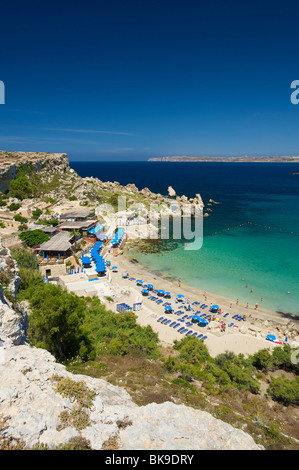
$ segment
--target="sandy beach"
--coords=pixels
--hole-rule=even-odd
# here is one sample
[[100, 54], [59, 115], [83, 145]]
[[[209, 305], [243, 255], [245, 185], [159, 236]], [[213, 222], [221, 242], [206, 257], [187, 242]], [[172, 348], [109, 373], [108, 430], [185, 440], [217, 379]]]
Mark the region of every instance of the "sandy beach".
[[[283, 316], [277, 313], [258, 308], [258, 311], [252, 306], [246, 307], [221, 296], [206, 291], [206, 298], [203, 291], [187, 285], [182, 282], [179, 288], [179, 283], [150, 272], [144, 267], [124, 254], [114, 256], [110, 253], [106, 258], [119, 268], [117, 272], [111, 272], [111, 283], [117, 296], [113, 304], [109, 302], [109, 308], [116, 309], [116, 303], [125, 302], [132, 306], [136, 302], [143, 302], [143, 310], [135, 312], [139, 323], [143, 326], [150, 325], [159, 336], [161, 342], [167, 345], [171, 345], [175, 339], [180, 340], [184, 336], [175, 329], [156, 321], [163, 315], [173, 321], [178, 321], [179, 317], [174, 313], [165, 315], [162, 303], [159, 305], [141, 293], [142, 287], [136, 286], [136, 280], [123, 279], [122, 273], [128, 273], [130, 277], [143, 280], [143, 284], [153, 284], [154, 289], [162, 289], [171, 292], [171, 299], [163, 301], [169, 301], [175, 311], [185, 309], [180, 302], [175, 304], [176, 295], [181, 294], [190, 301], [191, 307], [195, 310], [201, 309], [201, 313], [207, 313], [210, 305], [218, 304], [223, 314], [216, 314], [216, 321], [212, 321], [205, 327], [201, 327], [194, 323], [191, 327], [192, 331], [204, 334], [208, 338], [204, 341], [213, 357], [226, 351], [231, 351], [237, 354], [242, 353], [246, 355], [253, 354], [261, 349], [280, 346], [265, 339], [268, 334], [274, 334], [277, 340], [284, 344], [286, 332], [290, 346], [299, 347], [299, 326], [297, 321]], [[207, 308], [203, 310], [192, 304], [195, 300], [207, 304]], [[236, 314], [246, 316], [246, 321], [237, 321], [231, 318]], [[225, 332], [221, 331], [220, 326], [224, 321], [226, 325]], [[224, 313], [230, 313], [227, 317], [223, 318]], [[227, 325], [234, 322], [234, 326]]]

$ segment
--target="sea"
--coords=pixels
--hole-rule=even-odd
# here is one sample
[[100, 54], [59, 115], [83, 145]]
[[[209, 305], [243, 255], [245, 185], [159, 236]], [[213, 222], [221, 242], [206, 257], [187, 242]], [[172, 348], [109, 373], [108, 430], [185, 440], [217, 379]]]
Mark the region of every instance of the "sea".
[[[258, 305], [266, 309], [299, 317], [299, 163], [204, 162], [70, 162], [71, 166], [82, 177], [93, 176], [105, 181], [118, 181], [122, 186], [132, 182], [140, 189], [147, 187], [153, 192], [168, 196], [168, 186], [173, 186], [178, 196], [194, 197], [197, 193], [201, 194], [206, 209], [210, 207], [209, 217], [203, 219], [203, 243], [200, 250], [186, 250], [184, 240], [173, 245], [172, 240], [168, 243], [161, 243], [161, 249], [155, 252], [133, 252], [134, 257], [150, 270], [173, 279], [180, 279], [184, 283], [197, 288], [229, 298], [234, 303], [238, 298], [240, 304]], [[211, 199], [217, 203], [210, 206], [206, 206]]]

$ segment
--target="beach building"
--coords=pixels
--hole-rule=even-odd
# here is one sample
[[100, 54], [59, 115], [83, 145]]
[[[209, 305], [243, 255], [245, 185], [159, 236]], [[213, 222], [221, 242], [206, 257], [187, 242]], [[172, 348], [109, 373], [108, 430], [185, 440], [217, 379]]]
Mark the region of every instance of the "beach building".
[[60, 219], [62, 222], [62, 220], [70, 222], [85, 221], [90, 218], [90, 211], [88, 210], [76, 210], [78, 211], [74, 211], [66, 213], [60, 215]]
[[88, 237], [90, 232], [88, 231], [95, 227], [97, 221], [92, 219], [89, 220], [71, 221], [66, 221], [59, 225], [58, 228], [59, 231], [65, 231], [70, 232], [74, 230], [74, 231], [78, 231], [82, 237]]
[[[73, 235], [68, 232], [58, 232], [58, 233], [45, 242], [35, 249], [37, 255], [37, 259], [39, 266], [41, 272], [48, 276], [57, 275], [58, 272], [64, 273], [65, 271], [64, 261], [72, 254], [72, 247]], [[54, 269], [54, 265], [62, 265], [60, 270]]]

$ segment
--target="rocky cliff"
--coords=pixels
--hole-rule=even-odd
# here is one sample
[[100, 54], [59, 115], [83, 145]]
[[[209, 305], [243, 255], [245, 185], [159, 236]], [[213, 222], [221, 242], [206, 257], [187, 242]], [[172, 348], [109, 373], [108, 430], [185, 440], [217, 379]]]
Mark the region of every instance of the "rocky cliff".
[[153, 403], [139, 408], [124, 389], [112, 385], [103, 380], [69, 373], [63, 365], [56, 363], [55, 358], [47, 351], [33, 347], [26, 343], [26, 318], [18, 307], [17, 302], [8, 300], [5, 293], [14, 296], [20, 280], [18, 270], [7, 249], [3, 248], [0, 241], [0, 273], [9, 276], [7, 291], [1, 287], [0, 296], [0, 392], [1, 419], [0, 442], [10, 442], [10, 446], [18, 442], [29, 448], [43, 444], [52, 449], [75, 438], [85, 439], [93, 449], [166, 449], [259, 449], [251, 437], [244, 432], [216, 419], [206, 412], [167, 402], [160, 404]]
[[63, 173], [69, 169], [69, 162], [66, 154], [31, 152], [12, 152], [0, 151], [0, 191], [5, 192], [9, 187], [10, 181], [15, 178], [19, 167], [23, 165], [26, 166], [31, 166], [36, 172], [46, 172], [51, 169], [51, 173]]

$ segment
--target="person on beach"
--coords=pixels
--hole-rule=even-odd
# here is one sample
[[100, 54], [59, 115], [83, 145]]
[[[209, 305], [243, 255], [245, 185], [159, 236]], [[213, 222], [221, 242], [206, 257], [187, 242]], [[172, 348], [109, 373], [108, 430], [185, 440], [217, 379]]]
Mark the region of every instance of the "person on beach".
[[256, 311], [258, 308], [258, 304], [256, 302], [255, 309]]
[[178, 282], [178, 287], [181, 287], [181, 280], [179, 277]]
[[236, 302], [237, 306], [239, 303], [239, 299], [237, 299]]
[[248, 288], [248, 284], [246, 284], [246, 288]]
[[247, 301], [246, 308], [250, 307], [249, 306], [248, 303]]
[[253, 293], [253, 289], [251, 287], [251, 293]]
[[263, 298], [261, 298], [261, 303], [263, 303]]

